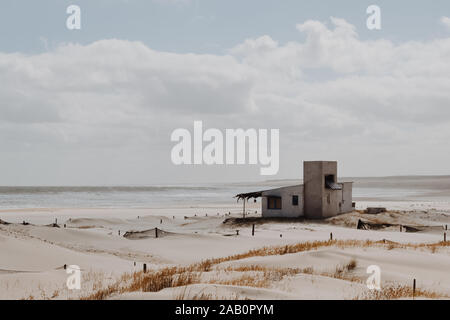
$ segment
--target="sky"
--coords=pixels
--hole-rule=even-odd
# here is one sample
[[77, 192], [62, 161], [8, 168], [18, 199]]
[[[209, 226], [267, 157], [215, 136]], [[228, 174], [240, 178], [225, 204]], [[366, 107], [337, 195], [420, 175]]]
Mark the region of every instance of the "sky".
[[[194, 0], [136, 0], [42, 1], [2, 0], [0, 6], [0, 185], [133, 185], [243, 181], [301, 178], [303, 160], [339, 160], [339, 176], [448, 175], [450, 159], [450, 1], [354, 1]], [[222, 130], [238, 128], [280, 129], [280, 166], [277, 176], [260, 176], [260, 165], [174, 165], [171, 160], [171, 133], [179, 127], [192, 131], [195, 120], [201, 120], [204, 127]], [[67, 7], [74, 4], [81, 8], [81, 30], [70, 30], [66, 27]], [[377, 4], [381, 10], [381, 30], [369, 30], [366, 25], [368, 5]]]

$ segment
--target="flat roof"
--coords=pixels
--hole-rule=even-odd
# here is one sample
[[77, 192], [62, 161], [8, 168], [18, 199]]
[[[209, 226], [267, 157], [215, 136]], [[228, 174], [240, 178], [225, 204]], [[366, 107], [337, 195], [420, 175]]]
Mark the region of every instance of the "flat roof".
[[261, 197], [263, 192], [271, 191], [280, 189], [294, 187], [299, 187], [304, 185], [302, 184], [298, 184], [300, 185], [294, 185], [286, 186], [275, 188], [258, 191], [246, 193], [241, 193], [236, 195], [235, 198], [241, 199], [245, 199], [256, 198]]

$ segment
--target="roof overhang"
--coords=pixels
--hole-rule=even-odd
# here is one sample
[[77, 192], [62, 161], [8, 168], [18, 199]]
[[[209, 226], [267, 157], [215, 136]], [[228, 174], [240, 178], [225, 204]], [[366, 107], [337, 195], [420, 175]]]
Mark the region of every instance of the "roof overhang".
[[256, 191], [258, 192], [253, 192], [237, 194], [235, 197], [239, 201], [241, 199], [247, 200], [251, 198], [256, 198], [254, 199], [261, 197], [264, 191]]
[[286, 188], [299, 187], [304, 186], [300, 184], [301, 185], [296, 185], [280, 187], [276, 188], [263, 190], [254, 192], [244, 193], [238, 194], [233, 198], [237, 198], [239, 202], [240, 199], [245, 199], [247, 200], [251, 198], [256, 198], [254, 199], [261, 197], [263, 193]]

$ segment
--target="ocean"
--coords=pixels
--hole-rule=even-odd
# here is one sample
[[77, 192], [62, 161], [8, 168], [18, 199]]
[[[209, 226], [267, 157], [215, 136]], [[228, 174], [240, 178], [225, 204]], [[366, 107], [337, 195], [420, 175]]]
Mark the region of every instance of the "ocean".
[[[301, 180], [278, 180], [271, 181], [248, 183], [227, 183], [180, 185], [130, 186], [94, 186], [86, 187], [82, 186], [74, 187], [63, 186], [45, 187], [6, 186], [0, 187], [0, 209], [37, 208], [145, 208], [175, 206], [222, 205], [230, 205], [236, 202], [234, 195], [244, 192], [255, 191], [303, 183]], [[353, 194], [354, 201], [450, 201], [450, 176], [406, 176], [408, 177], [342, 178], [341, 181], [354, 181]]]

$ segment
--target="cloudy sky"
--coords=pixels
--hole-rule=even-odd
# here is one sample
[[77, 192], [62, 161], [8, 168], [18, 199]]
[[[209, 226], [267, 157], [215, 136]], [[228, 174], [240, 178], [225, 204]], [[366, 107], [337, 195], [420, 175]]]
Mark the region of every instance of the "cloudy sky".
[[[115, 185], [262, 180], [301, 177], [303, 160], [339, 160], [340, 176], [375, 176], [421, 174], [450, 174], [450, 3], [446, 1], [366, 1], [184, 0], [157, 0], [35, 1], [1, 0], [0, 9], [0, 185]], [[263, 177], [259, 175], [259, 166], [174, 166], [170, 160], [171, 134], [176, 127], [192, 130], [193, 120], [202, 120], [205, 128], [259, 128], [280, 130], [280, 170], [277, 176]], [[81, 30], [67, 30], [66, 25], [66, 7], [74, 3], [81, 7]], [[381, 7], [382, 30], [368, 30], [366, 9], [371, 3]]]

